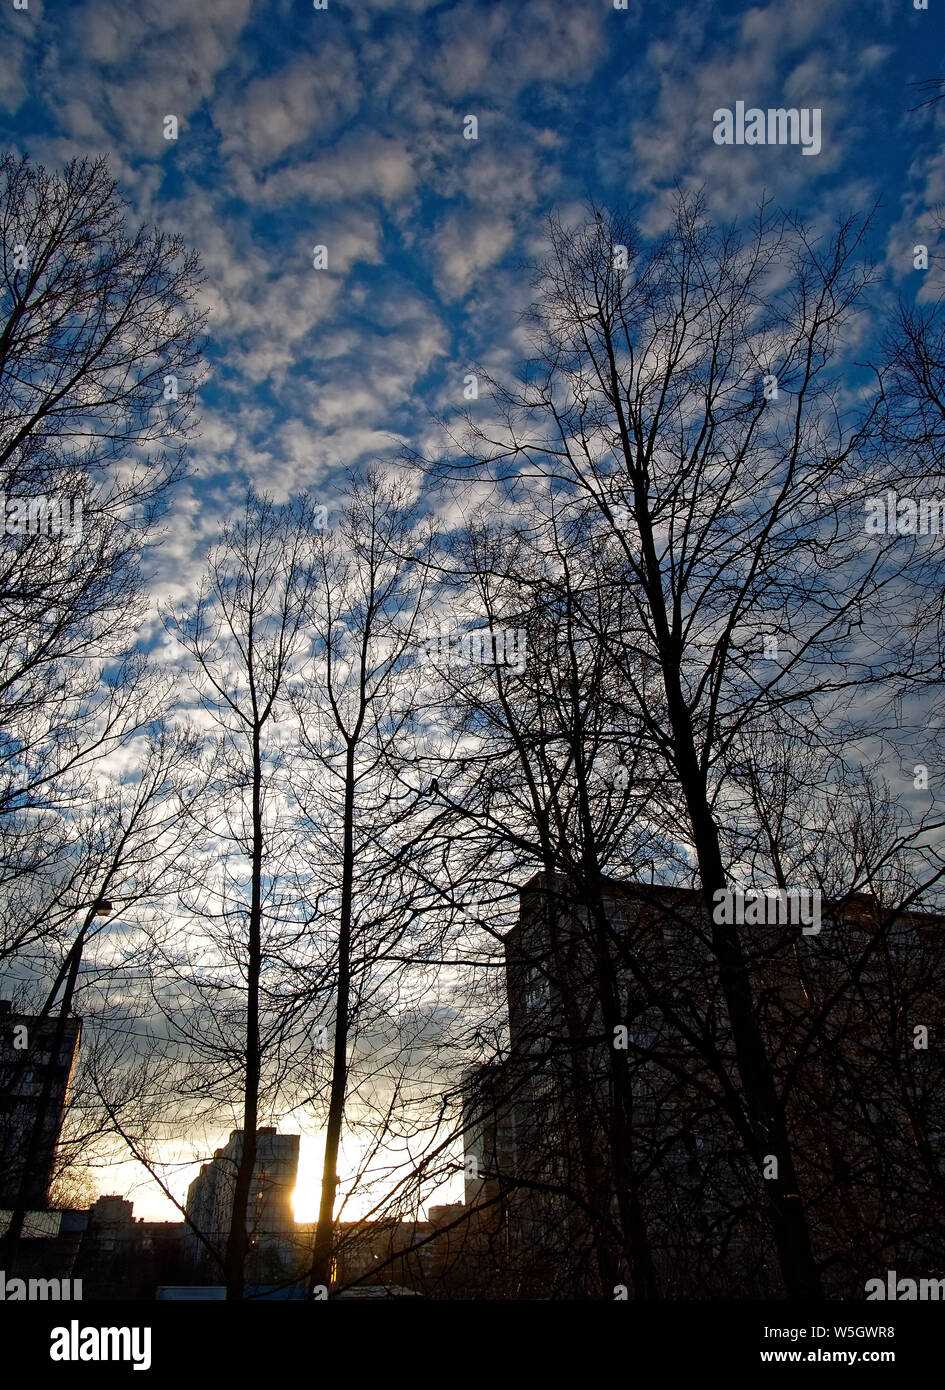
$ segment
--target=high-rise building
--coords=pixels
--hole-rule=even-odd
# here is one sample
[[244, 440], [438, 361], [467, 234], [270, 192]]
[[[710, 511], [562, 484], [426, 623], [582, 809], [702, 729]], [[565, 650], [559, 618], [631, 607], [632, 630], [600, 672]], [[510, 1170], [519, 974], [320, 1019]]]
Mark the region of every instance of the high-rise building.
[[[708, 912], [698, 889], [606, 879], [589, 884], [538, 874], [520, 889], [519, 921], [505, 935], [509, 1046], [500, 1058], [467, 1074], [463, 1087], [467, 1204], [483, 1257], [510, 1271], [502, 1287], [512, 1297], [612, 1297], [615, 1287], [645, 1279], [647, 1257], [663, 1297], [776, 1296], [782, 1278], [764, 1214], [765, 1180], [777, 1177], [782, 1160], [773, 1145], [753, 1154], [748, 1111]], [[857, 1212], [857, 1234], [875, 1267], [909, 1253], [918, 1266], [930, 1259], [919, 1224], [904, 1231], [899, 1209], [932, 1189], [906, 1139], [892, 1155], [898, 1134], [923, 1133], [931, 1173], [945, 1129], [937, 1060], [927, 1040], [941, 1019], [940, 986], [945, 958], [944, 916], [885, 907], [869, 894], [852, 894], [837, 902], [817, 899], [817, 922], [808, 920], [799, 888], [795, 918], [789, 889], [732, 890], [756, 911], [736, 919], [754, 1011], [791, 1136], [797, 1200], [805, 1201], [834, 1297], [863, 1286], [846, 1250], [848, 1213]], [[875, 1177], [880, 1159], [891, 1175], [880, 1185]]]
[[[247, 1208], [246, 1225], [250, 1243], [250, 1270], [247, 1282], [256, 1282], [257, 1267], [281, 1261], [280, 1252], [291, 1247], [287, 1239], [294, 1231], [292, 1196], [296, 1181], [299, 1151], [299, 1135], [280, 1134], [271, 1126], [256, 1131], [256, 1155]], [[234, 1130], [225, 1146], [216, 1150], [211, 1162], [202, 1165], [200, 1172], [190, 1185], [185, 1208], [188, 1219], [199, 1234], [191, 1230], [190, 1241], [195, 1271], [219, 1279], [228, 1236], [237, 1170], [243, 1147], [243, 1130]]]
[[[45, 1209], [54, 1172], [55, 1155], [81, 1038], [82, 1024], [79, 1018], [38, 1017], [14, 1012], [9, 1000], [0, 1000], [0, 1208], [14, 1208], [20, 1196], [20, 1187], [34, 1126], [40, 1121], [38, 1144], [28, 1169], [25, 1205], [32, 1209]], [[55, 1050], [56, 1030], [61, 1030], [60, 1046]]]

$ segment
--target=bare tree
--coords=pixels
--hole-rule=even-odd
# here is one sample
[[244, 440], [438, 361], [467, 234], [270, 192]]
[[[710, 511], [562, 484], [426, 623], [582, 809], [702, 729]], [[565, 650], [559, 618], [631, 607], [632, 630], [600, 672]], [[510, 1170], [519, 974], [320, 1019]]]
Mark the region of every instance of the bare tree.
[[[654, 1297], [656, 1288], [634, 1168], [632, 1095], [626, 1059], [601, 1044], [624, 1019], [616, 978], [613, 933], [604, 916], [601, 889], [608, 872], [632, 873], [648, 857], [639, 819], [648, 798], [661, 796], [657, 780], [646, 776], [647, 753], [622, 700], [622, 682], [607, 639], [620, 632], [625, 589], [601, 539], [588, 532], [573, 509], [547, 502], [548, 515], [527, 500], [516, 508], [526, 519], [499, 523], [488, 503], [455, 540], [441, 612], [451, 613], [439, 654], [442, 712], [455, 740], [438, 771], [434, 804], [439, 816], [428, 832], [448, 846], [456, 879], [475, 904], [473, 920], [501, 941], [494, 901], [522, 870], [542, 876], [549, 944], [517, 940], [509, 969], [521, 972], [561, 1009], [564, 1036], [527, 1040], [519, 1019], [515, 1051], [532, 1051], [532, 1062], [509, 1076], [509, 1085], [525, 1094], [553, 1069], [568, 1099], [581, 1159], [567, 1187], [579, 1209], [576, 1229], [566, 1226], [572, 1254], [592, 1232], [602, 1289], [612, 1289], [630, 1268], [639, 1297]], [[608, 1112], [594, 1092], [601, 1054], [615, 1104]], [[579, 585], [585, 606], [596, 602], [596, 631], [582, 621], [572, 590]], [[543, 1182], [536, 1166], [529, 1180], [533, 1191]], [[585, 990], [574, 987], [577, 974], [587, 977]]]
[[[193, 868], [194, 884], [184, 892], [191, 946], [184, 952], [171, 945], [167, 964], [184, 981], [195, 1010], [184, 1020], [172, 998], [169, 1014], [202, 1072], [197, 1089], [227, 1102], [238, 1086], [242, 1113], [242, 1146], [236, 1169], [224, 1264], [228, 1299], [242, 1298], [248, 1241], [247, 1208], [256, 1157], [256, 1137], [262, 1093], [270, 1094], [277, 1081], [265, 1069], [280, 1053], [294, 992], [282, 993], [298, 962], [296, 955], [305, 933], [305, 903], [299, 918], [292, 852], [295, 842], [286, 772], [292, 738], [287, 739], [290, 681], [306, 644], [304, 621], [312, 574], [309, 551], [313, 506], [303, 498], [281, 507], [251, 493], [239, 521], [229, 524], [209, 560], [207, 576], [190, 609], [169, 621], [170, 629], [192, 660], [201, 707], [218, 733], [198, 808], [207, 840]], [[267, 961], [280, 978], [268, 984]]]
[[375, 997], [382, 998], [411, 955], [430, 901], [396, 843], [407, 831], [416, 794], [408, 791], [396, 770], [408, 754], [417, 710], [416, 660], [426, 596], [422, 558], [429, 545], [405, 483], [387, 479], [377, 467], [362, 481], [353, 481], [343, 505], [319, 537], [312, 584], [306, 599], [306, 624], [312, 640], [312, 667], [296, 697], [303, 761], [299, 783], [299, 799], [324, 885], [320, 899], [333, 936], [333, 1037], [320, 1200], [309, 1286], [328, 1286], [335, 1234], [340, 1142], [352, 1106], [353, 1044]]
[[[770, 1228], [789, 1297], [819, 1297], [821, 1284], [788, 1130], [739, 937], [712, 909], [730, 883], [721, 834], [727, 813], [725, 763], [733, 739], [773, 719], [840, 731], [850, 726], [851, 701], [866, 688], [907, 680], [914, 655], [895, 618], [895, 598], [911, 567], [887, 539], [868, 552], [863, 539], [862, 503], [884, 480], [879, 381], [860, 409], [847, 405], [838, 373], [852, 322], [873, 276], [859, 262], [865, 229], [856, 219], [841, 223], [833, 236], [815, 238], [801, 224], [762, 209], [749, 235], [709, 225], [700, 199], [680, 195], [672, 228], [658, 244], [646, 247], [629, 221], [600, 215], [573, 229], [551, 222], [551, 256], [538, 273], [534, 319], [539, 357], [521, 384], [494, 384], [505, 427], [488, 432], [474, 424], [455, 466], [502, 478], [542, 477], [595, 507], [627, 560], [632, 606], [621, 647], [626, 700], [636, 707], [683, 801], [718, 973], [732, 1032], [748, 1154], [760, 1172], [766, 1153], [778, 1155], [778, 1177], [763, 1183]], [[656, 706], [647, 701], [639, 672], [656, 668], [664, 696]], [[857, 638], [866, 626], [873, 630], [869, 651]]]
[[9, 155], [0, 160], [0, 498], [0, 891], [7, 906], [1, 951], [9, 960], [56, 930], [55, 886], [74, 871], [76, 843], [69, 819], [84, 805], [88, 780], [101, 760], [159, 715], [163, 694], [133, 649], [146, 613], [138, 565], [163, 500], [182, 470], [185, 435], [192, 425], [199, 374], [201, 317], [193, 305], [201, 277], [197, 260], [179, 238], [145, 228], [127, 230], [127, 208], [103, 161], [73, 160], [59, 173]]
[[[12, 1104], [13, 1137], [4, 1147], [18, 1177], [18, 1194], [3, 1243], [10, 1253], [19, 1242], [38, 1155], [62, 1118], [52, 1113], [52, 1087], [60, 1062], [67, 1023], [80, 997], [86, 999], [97, 1013], [106, 1014], [109, 981], [129, 967], [126, 954], [107, 949], [121, 941], [120, 921], [131, 931], [130, 917], [151, 909], [167, 891], [169, 875], [188, 847], [187, 828], [181, 825], [182, 801], [176, 778], [177, 763], [191, 751], [187, 740], [154, 729], [138, 753], [140, 760], [131, 772], [117, 779], [102, 774], [86, 812], [70, 819], [74, 851], [72, 865], [58, 864], [53, 886], [57, 897], [53, 919], [40, 939], [16, 958], [17, 972], [7, 976], [26, 1006], [38, 994], [44, 998], [32, 1016], [34, 1034], [46, 1020], [52, 1020], [49, 1066], [44, 1067], [32, 1119], [25, 1134], [18, 1133], [16, 1103]], [[77, 1164], [100, 1129], [99, 1118], [92, 1116], [88, 1133], [77, 1132], [60, 1148], [58, 1170], [63, 1180], [68, 1149]], [[2, 1089], [5, 1097], [17, 1097], [31, 1058], [28, 1048], [3, 1066]], [[40, 985], [49, 974], [55, 975], [47, 992]]]

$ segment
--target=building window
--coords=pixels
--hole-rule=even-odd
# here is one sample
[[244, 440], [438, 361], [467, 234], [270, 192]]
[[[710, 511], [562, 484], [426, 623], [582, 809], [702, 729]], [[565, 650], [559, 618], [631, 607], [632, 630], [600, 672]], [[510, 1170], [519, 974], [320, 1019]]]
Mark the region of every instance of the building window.
[[524, 1007], [528, 1012], [532, 1012], [546, 1005], [549, 1000], [549, 987], [547, 978], [539, 970], [532, 970], [529, 975], [525, 988], [523, 998]]

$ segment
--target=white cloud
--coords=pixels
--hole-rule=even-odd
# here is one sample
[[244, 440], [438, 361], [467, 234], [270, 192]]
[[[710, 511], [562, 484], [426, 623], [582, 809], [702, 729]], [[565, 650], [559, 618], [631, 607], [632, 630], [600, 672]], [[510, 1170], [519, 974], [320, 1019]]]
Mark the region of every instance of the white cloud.
[[[342, 202], [361, 197], [377, 198], [386, 203], [396, 202], [412, 192], [416, 182], [416, 173], [405, 141], [375, 133], [366, 133], [342, 139], [323, 155], [275, 170], [254, 187], [253, 194], [264, 204], [280, 205], [301, 200], [312, 202]], [[246, 184], [247, 169], [237, 170], [244, 194], [251, 192]]]
[[[940, 104], [926, 111], [909, 116], [903, 143], [912, 148], [915, 152], [907, 173], [907, 187], [902, 196], [900, 217], [890, 229], [887, 245], [887, 261], [897, 282], [906, 277], [922, 276], [916, 298], [923, 303], [935, 303], [945, 291], [945, 236], [940, 228], [945, 226], [945, 104]], [[913, 262], [915, 245], [926, 245], [929, 256], [929, 268], [925, 271], [915, 270]]]
[[528, 0], [516, 6], [499, 5], [486, 9], [479, 3], [462, 3], [447, 9], [440, 22], [441, 46], [431, 66], [445, 93], [457, 98], [481, 92], [501, 96], [504, 101], [532, 82], [570, 85], [588, 78], [603, 53], [605, 21], [608, 17], [605, 5], [562, 4], [555, 0]]
[[514, 240], [514, 227], [511, 218], [480, 213], [467, 216], [453, 212], [441, 224], [432, 240], [438, 261], [438, 284], [445, 297], [452, 300], [464, 298], [473, 288], [479, 275], [499, 262]]
[[16, 112], [26, 98], [27, 88], [23, 72], [27, 41], [33, 32], [36, 16], [30, 17], [28, 12], [14, 12], [7, 8], [0, 19], [0, 107], [12, 113]]
[[[766, 6], [757, 6], [699, 39], [710, 55], [704, 62], [692, 61], [693, 36], [651, 42], [634, 81], [653, 91], [649, 118], [638, 119], [628, 132], [628, 158], [622, 162], [635, 183], [656, 196], [644, 225], [652, 233], [665, 226], [672, 194], [663, 191], [672, 180], [704, 186], [712, 207], [719, 213], [755, 205], [762, 191], [786, 202], [797, 200], [818, 179], [839, 168], [858, 125], [852, 98], [856, 87], [888, 53], [875, 44], [861, 53], [838, 18], [846, 0], [774, 0]], [[733, 109], [737, 100], [763, 107], [773, 104], [815, 107], [822, 111], [822, 150], [817, 156], [803, 157], [799, 146], [716, 146], [713, 140], [713, 112], [719, 108]]]
[[314, 130], [322, 140], [340, 120], [355, 113], [362, 95], [354, 57], [349, 48], [330, 41], [272, 74], [251, 81], [245, 88], [229, 94], [218, 102], [212, 115], [218, 132], [223, 156], [237, 155], [254, 167], [264, 167], [280, 157], [285, 151], [306, 140]]
[[[107, 0], [95, 0], [71, 14], [71, 30], [58, 53], [57, 72], [48, 78], [60, 101], [91, 104], [95, 115], [123, 143], [151, 156], [167, 151], [162, 122], [167, 114], [176, 115], [181, 125], [181, 138], [185, 138], [187, 116], [213, 95], [217, 75], [228, 65], [251, 10], [250, 0], [216, 0], [212, 6], [193, 5], [190, 0], [145, 0], [137, 5], [118, 8]], [[90, 80], [90, 65], [101, 65], [101, 80]]]

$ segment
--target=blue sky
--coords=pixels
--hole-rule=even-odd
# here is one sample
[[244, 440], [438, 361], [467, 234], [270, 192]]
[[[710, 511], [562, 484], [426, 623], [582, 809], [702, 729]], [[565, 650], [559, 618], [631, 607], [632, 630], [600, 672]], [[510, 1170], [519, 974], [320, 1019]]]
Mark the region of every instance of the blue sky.
[[[477, 361], [498, 372], [513, 369], [528, 349], [518, 313], [530, 296], [522, 261], [541, 250], [543, 216], [553, 206], [568, 216], [585, 196], [637, 208], [646, 230], [659, 230], [673, 183], [702, 184], [720, 216], [749, 215], [762, 193], [817, 220], [883, 200], [872, 249], [888, 266], [890, 288], [931, 293], [933, 276], [912, 272], [912, 245], [932, 238], [927, 214], [945, 198], [945, 105], [911, 115], [908, 82], [945, 72], [945, 24], [936, 8], [917, 12], [909, 0], [778, 0], [769, 4], [614, 5], [612, 0], [365, 0], [329, 3], [168, 0], [12, 5], [0, 4], [0, 108], [5, 144], [52, 164], [76, 154], [105, 153], [139, 216], [183, 233], [200, 252], [207, 272], [212, 374], [202, 392], [202, 433], [190, 452], [198, 476], [178, 494], [173, 530], [159, 560], [161, 598], [183, 597], [221, 517], [231, 514], [248, 479], [280, 496], [312, 484], [330, 498], [340, 469], [437, 438], [433, 417], [461, 409], [463, 376]], [[717, 147], [712, 140], [712, 111], [739, 101], [821, 108], [824, 146], [817, 157], [802, 157], [799, 147]], [[315, 244], [327, 246], [328, 270], [311, 265]], [[178, 117], [178, 140], [163, 138], [166, 115]], [[478, 119], [478, 140], [463, 139], [465, 116]]]

